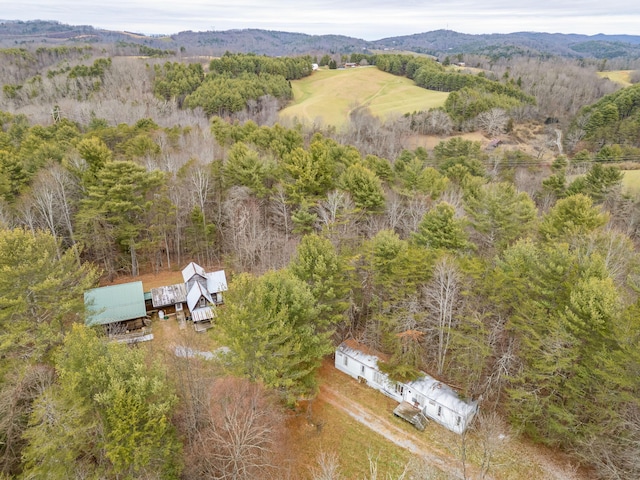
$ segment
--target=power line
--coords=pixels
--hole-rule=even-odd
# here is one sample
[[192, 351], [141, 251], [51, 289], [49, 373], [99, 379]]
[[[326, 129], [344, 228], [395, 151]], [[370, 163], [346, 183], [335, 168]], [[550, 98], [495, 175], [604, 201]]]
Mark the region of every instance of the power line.
[[[515, 160], [499, 161], [478, 161], [485, 167], [499, 168], [516, 167], [551, 167], [551, 163], [544, 163], [540, 161], [519, 161]], [[584, 165], [599, 164], [613, 166], [619, 166], [618, 163], [636, 163], [640, 164], [640, 155], [630, 156], [620, 157], [615, 160], [608, 160], [592, 159], [580, 161], [575, 163], [569, 160], [567, 166], [574, 167]], [[439, 163], [429, 162], [424, 165], [427, 167], [439, 168], [445, 161]]]

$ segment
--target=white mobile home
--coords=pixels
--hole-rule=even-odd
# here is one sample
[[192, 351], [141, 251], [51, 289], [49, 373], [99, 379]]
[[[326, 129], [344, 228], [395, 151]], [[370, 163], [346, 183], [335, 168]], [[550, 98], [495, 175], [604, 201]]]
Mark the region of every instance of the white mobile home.
[[366, 383], [402, 404], [405, 410], [410, 406], [418, 413], [437, 422], [450, 430], [460, 434], [464, 432], [473, 419], [478, 409], [477, 402], [464, 400], [449, 386], [440, 382], [423, 372], [421, 378], [415, 381], [405, 383], [392, 381], [385, 373], [378, 370], [377, 363], [381, 355], [370, 351], [356, 341], [350, 340], [341, 344], [335, 352], [335, 364], [336, 368], [358, 380]]

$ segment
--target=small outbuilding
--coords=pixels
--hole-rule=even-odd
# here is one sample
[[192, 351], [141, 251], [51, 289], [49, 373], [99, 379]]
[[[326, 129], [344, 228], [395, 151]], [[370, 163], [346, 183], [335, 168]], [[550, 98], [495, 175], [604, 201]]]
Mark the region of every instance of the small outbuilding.
[[463, 434], [475, 416], [478, 410], [477, 402], [463, 399], [452, 388], [423, 372], [418, 380], [407, 382], [399, 382], [391, 380], [387, 375], [378, 369], [379, 358], [384, 360], [384, 356], [369, 349], [353, 340], [349, 340], [342, 343], [335, 352], [335, 367], [345, 373], [401, 403], [393, 413], [409, 421], [419, 429], [423, 430], [427, 418], [434, 421], [456, 433]]
[[186, 302], [186, 288], [184, 283], [180, 283], [174, 285], [164, 286], [151, 289], [152, 304], [153, 308], [162, 308], [166, 309], [166, 307], [175, 306]]
[[120, 342], [132, 343], [154, 339], [150, 326], [151, 322], [146, 313], [145, 298], [142, 281], [126, 283], [96, 288], [86, 291], [84, 295], [85, 308], [87, 313], [85, 323], [89, 326], [102, 326], [109, 337]]
[[175, 314], [178, 322], [185, 322], [184, 305], [187, 300], [187, 295], [185, 283], [180, 283], [172, 285], [159, 287], [151, 289], [152, 305], [154, 311], [158, 311], [158, 315], [160, 316], [160, 312], [165, 313], [170, 315]]

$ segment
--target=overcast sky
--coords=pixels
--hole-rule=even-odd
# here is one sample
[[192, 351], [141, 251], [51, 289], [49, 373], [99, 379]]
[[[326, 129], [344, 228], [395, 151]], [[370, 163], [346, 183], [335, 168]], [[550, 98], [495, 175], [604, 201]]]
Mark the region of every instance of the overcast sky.
[[464, 33], [506, 33], [524, 31], [594, 34], [599, 33], [640, 35], [640, 0], [487, 0], [483, 1], [451, 0], [226, 0], [0, 0], [0, 20], [57, 20], [63, 23], [88, 25], [113, 30], [124, 30], [150, 34], [171, 34], [186, 30], [200, 31], [254, 28], [315, 34], [340, 34], [370, 40], [442, 29], [449, 29]]

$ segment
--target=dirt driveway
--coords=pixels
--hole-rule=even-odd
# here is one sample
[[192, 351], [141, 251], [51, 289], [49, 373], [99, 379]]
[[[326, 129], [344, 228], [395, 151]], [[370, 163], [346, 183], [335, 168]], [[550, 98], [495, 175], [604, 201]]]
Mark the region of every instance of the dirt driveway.
[[[454, 457], [448, 453], [433, 447], [416, 434], [409, 433], [393, 424], [384, 417], [389, 415], [389, 412], [385, 412], [381, 415], [377, 414], [348, 398], [337, 391], [332, 389], [326, 385], [321, 385], [319, 399], [344, 412], [357, 421], [399, 446], [408, 450], [413, 454], [422, 458], [432, 465], [455, 478], [463, 479], [462, 467], [460, 459]], [[479, 478], [478, 472], [468, 472], [466, 478]]]
[[[319, 399], [344, 412], [357, 421], [399, 446], [406, 449], [412, 453], [451, 477], [457, 479], [464, 479], [461, 459], [452, 453], [438, 448], [433, 445], [417, 431], [415, 433], [400, 428], [389, 420], [389, 411], [376, 413], [327, 385], [323, 384], [320, 388]], [[590, 477], [581, 475], [577, 470], [570, 465], [564, 465], [540, 452], [535, 447], [527, 448], [523, 446], [523, 454], [535, 460], [543, 472], [543, 476], [536, 480], [580, 480]], [[482, 477], [478, 467], [466, 464], [466, 479], [473, 480], [482, 478], [489, 480], [493, 478], [490, 473]]]

